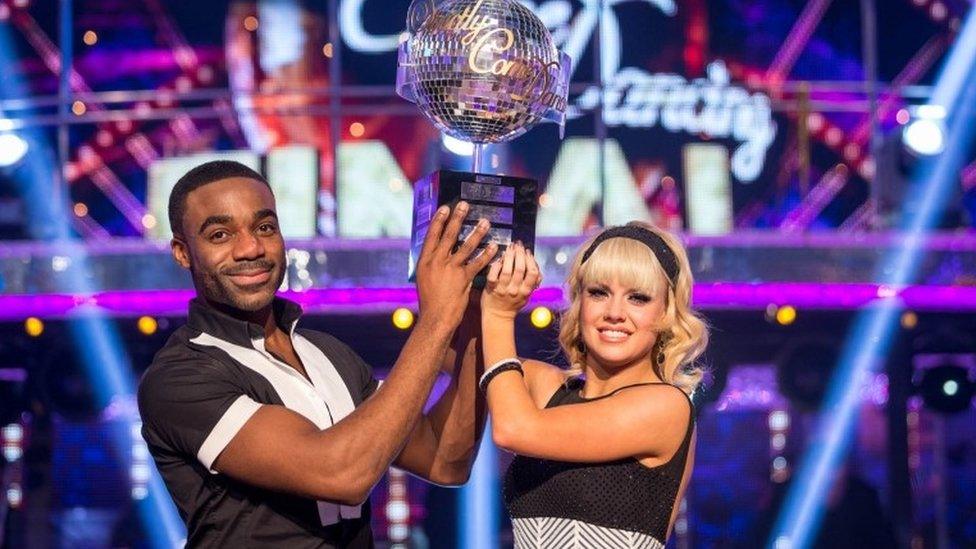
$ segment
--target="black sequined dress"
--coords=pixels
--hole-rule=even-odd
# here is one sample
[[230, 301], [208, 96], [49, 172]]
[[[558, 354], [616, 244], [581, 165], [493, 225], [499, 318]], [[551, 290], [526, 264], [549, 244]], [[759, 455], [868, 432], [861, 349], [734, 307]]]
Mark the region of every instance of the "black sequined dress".
[[[575, 463], [516, 456], [506, 474], [504, 484], [504, 499], [512, 521], [516, 549], [627, 548], [655, 549], [664, 547], [668, 527], [684, 471], [694, 426], [694, 417], [692, 412], [685, 438], [673, 457], [666, 463], [653, 467], [645, 467], [633, 458], [597, 463]], [[547, 404], [546, 408], [592, 401], [579, 395], [584, 382], [579, 377], [560, 387]]]

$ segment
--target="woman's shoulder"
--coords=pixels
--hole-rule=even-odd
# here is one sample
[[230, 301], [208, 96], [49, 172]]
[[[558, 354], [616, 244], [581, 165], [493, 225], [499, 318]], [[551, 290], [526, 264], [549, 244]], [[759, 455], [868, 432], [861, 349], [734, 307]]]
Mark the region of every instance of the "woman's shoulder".
[[654, 425], [666, 424], [672, 426], [677, 433], [681, 433], [693, 420], [694, 411], [692, 402], [688, 394], [678, 387], [672, 384], [659, 382], [633, 385], [620, 388], [611, 395], [621, 409], [627, 410], [642, 422]]
[[683, 408], [688, 409], [692, 407], [693, 403], [690, 396], [682, 389], [676, 385], [665, 382], [648, 382], [624, 386], [616, 390], [613, 394], [635, 391], [639, 391], [646, 395], [655, 395], [659, 401], [663, 401], [667, 404], [676, 404]]

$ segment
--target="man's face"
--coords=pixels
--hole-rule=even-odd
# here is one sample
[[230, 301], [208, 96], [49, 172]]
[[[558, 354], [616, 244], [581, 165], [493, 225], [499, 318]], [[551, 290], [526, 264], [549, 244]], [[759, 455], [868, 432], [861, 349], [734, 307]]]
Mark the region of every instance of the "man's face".
[[235, 177], [212, 182], [194, 190], [187, 195], [185, 214], [182, 221], [183, 236], [173, 238], [172, 247], [175, 260], [191, 271], [198, 294], [209, 302], [226, 305], [244, 312], [259, 311], [270, 304], [284, 277], [286, 265], [284, 245], [279, 229], [273, 194], [266, 184], [249, 178]]

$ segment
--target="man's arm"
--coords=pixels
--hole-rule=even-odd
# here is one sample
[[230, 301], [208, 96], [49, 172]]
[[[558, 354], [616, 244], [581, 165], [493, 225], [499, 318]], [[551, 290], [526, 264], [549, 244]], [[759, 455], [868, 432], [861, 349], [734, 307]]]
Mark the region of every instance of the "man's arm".
[[238, 480], [258, 487], [347, 504], [358, 504], [367, 498], [370, 491], [400, 451], [414, 427], [436, 377], [441, 361], [464, 311], [473, 276], [487, 264], [494, 253], [492, 245], [481, 255], [464, 264], [487, 231], [487, 223], [482, 223], [454, 254], [450, 253], [469, 207], [461, 202], [448, 222], [446, 208], [440, 209], [431, 224], [418, 265], [418, 293], [421, 311], [420, 319], [385, 382], [375, 394], [348, 416], [326, 430], [321, 430], [301, 415], [279, 406], [261, 406], [245, 423], [220, 454], [214, 464], [216, 470]]
[[472, 292], [472, 298], [450, 347], [445, 355], [445, 369], [453, 373], [450, 383], [435, 405], [425, 415], [421, 416], [395, 464], [400, 467], [433, 483], [444, 485], [460, 485], [467, 481], [485, 425], [486, 406], [477, 389], [477, 379], [484, 366], [481, 353], [480, 336], [481, 331], [480, 292]]

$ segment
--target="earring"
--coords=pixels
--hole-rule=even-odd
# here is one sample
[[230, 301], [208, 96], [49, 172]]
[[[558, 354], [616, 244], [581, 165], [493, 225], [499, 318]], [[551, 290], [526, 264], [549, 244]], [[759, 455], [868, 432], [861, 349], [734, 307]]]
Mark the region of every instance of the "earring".
[[658, 335], [658, 341], [656, 342], [656, 346], [658, 351], [656, 355], [656, 360], [658, 365], [660, 366], [664, 364], [666, 357], [665, 353], [663, 351], [664, 346], [666, 345], [671, 338], [671, 334], [668, 332], [664, 332]]

